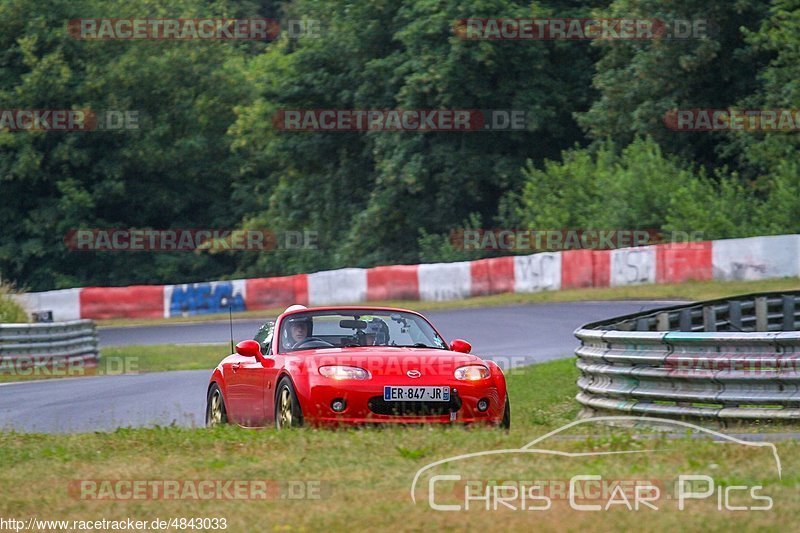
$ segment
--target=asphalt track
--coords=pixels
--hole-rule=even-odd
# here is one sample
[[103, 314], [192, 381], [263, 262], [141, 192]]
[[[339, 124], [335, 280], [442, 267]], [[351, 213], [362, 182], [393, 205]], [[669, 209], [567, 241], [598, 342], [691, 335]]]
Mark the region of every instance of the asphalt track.
[[[123, 427], [136, 427], [160, 425], [203, 426], [206, 388], [211, 369], [130, 375], [71, 378], [0, 385], [0, 429], [54, 433], [69, 432], [105, 431]], [[474, 353], [496, 361], [504, 368], [570, 356], [578, 343], [571, 332], [584, 323], [670, 304], [675, 302], [625, 302], [572, 302], [431, 312], [426, 314], [448, 340], [461, 337], [472, 343]], [[229, 322], [196, 323], [152, 326], [102, 328], [99, 332], [101, 347], [128, 345], [160, 344], [227, 343], [230, 337]], [[251, 339], [263, 320], [234, 320], [234, 339]], [[222, 347], [220, 358], [227, 354]]]

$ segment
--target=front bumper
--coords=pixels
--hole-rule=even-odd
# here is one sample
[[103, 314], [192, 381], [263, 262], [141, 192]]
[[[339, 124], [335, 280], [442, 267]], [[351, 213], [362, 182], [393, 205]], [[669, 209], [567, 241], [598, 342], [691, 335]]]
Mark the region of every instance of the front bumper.
[[[311, 387], [309, 397], [306, 402], [301, 401], [305, 422], [310, 425], [325, 426], [380, 424], [398, 425], [417, 424], [498, 424], [502, 421], [506, 396], [501, 397], [491, 378], [480, 382], [416, 383], [362, 383], [351, 381], [334, 385], [324, 382], [318, 382]], [[449, 386], [451, 398], [449, 402], [388, 402], [383, 400], [383, 385], [402, 385]], [[347, 407], [340, 414], [333, 410], [332, 404], [343, 399]], [[488, 401], [488, 408], [484, 411], [478, 410], [478, 403], [481, 399]]]

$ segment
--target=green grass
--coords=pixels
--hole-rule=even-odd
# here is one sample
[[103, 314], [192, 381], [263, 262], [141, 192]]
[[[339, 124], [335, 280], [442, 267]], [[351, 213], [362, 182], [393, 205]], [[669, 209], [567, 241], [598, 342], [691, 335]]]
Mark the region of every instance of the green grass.
[[[720, 281], [695, 281], [678, 284], [643, 285], [608, 288], [571, 289], [567, 290], [530, 293], [502, 294], [450, 301], [419, 301], [397, 300], [369, 302], [369, 305], [397, 307], [426, 312], [451, 309], [490, 307], [552, 302], [626, 300], [688, 300], [692, 301], [721, 298], [746, 293], [768, 291], [795, 290], [800, 289], [800, 278], [784, 278], [771, 280], [726, 282]], [[165, 319], [111, 319], [97, 321], [100, 326], [127, 326], [222, 320], [228, 320], [227, 313], [220, 314], [198, 315]], [[275, 316], [283, 311], [285, 307], [236, 313], [235, 319]]]
[[[0, 517], [80, 519], [146, 519], [177, 517], [226, 517], [229, 531], [402, 530], [538, 530], [603, 531], [627, 529], [788, 530], [800, 509], [800, 447], [795, 440], [777, 444], [783, 463], [783, 479], [777, 477], [772, 456], [764, 450], [700, 440], [637, 437], [631, 430], [584, 424], [568, 431], [570, 439], [546, 441], [541, 447], [573, 452], [659, 449], [658, 453], [571, 458], [541, 455], [507, 455], [439, 467], [430, 473], [460, 474], [467, 480], [568, 480], [577, 474], [598, 474], [607, 479], [635, 479], [668, 482], [681, 473], [712, 475], [717, 484], [762, 485], [775, 504], [768, 512], [719, 512], [716, 498], [691, 503], [686, 511], [679, 513], [676, 500], [658, 501], [659, 510], [584, 512], [572, 511], [564, 500], [555, 499], [548, 511], [472, 510], [465, 512], [432, 511], [420, 489], [416, 506], [410, 499], [411, 482], [417, 470], [429, 463], [456, 455], [487, 450], [515, 449], [575, 418], [579, 409], [575, 401], [577, 370], [569, 358], [524, 368], [508, 375], [512, 407], [512, 429], [508, 433], [492, 428], [433, 428], [275, 431], [225, 427], [212, 430], [173, 428], [121, 430], [111, 433], [56, 435], [0, 433]], [[301, 481], [319, 490], [320, 498], [243, 501], [218, 500], [90, 501], [79, 499], [69, 493], [70, 480], [248, 480]], [[437, 498], [447, 503], [460, 501], [447, 484]]]
[[226, 343], [219, 344], [197, 345], [160, 345], [109, 347], [102, 350], [101, 358], [112, 372], [114, 365], [118, 368], [135, 367], [137, 372], [156, 372], [178, 370], [213, 369], [221, 359], [230, 354], [230, 346]]

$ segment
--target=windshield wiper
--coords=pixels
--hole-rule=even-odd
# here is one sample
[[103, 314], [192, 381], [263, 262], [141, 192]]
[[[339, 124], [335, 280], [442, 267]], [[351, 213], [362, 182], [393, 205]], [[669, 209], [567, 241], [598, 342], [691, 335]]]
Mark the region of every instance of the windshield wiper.
[[393, 347], [412, 348], [435, 348], [435, 347], [427, 345], [423, 343], [416, 343], [412, 345], [392, 345]]

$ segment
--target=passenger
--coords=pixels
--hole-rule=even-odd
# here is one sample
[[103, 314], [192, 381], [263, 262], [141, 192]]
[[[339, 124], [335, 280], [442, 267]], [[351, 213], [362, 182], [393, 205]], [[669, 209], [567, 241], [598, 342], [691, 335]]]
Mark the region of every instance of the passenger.
[[384, 345], [382, 346], [388, 345], [389, 339], [389, 329], [387, 324], [382, 320], [378, 318], [374, 318], [368, 322], [364, 332], [364, 345], [367, 346]]

